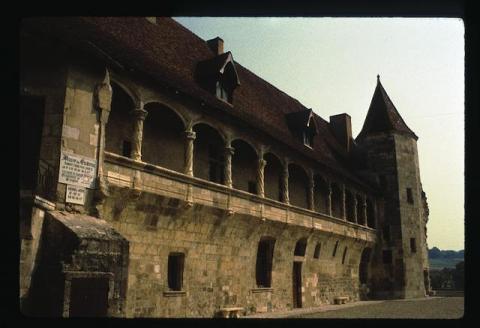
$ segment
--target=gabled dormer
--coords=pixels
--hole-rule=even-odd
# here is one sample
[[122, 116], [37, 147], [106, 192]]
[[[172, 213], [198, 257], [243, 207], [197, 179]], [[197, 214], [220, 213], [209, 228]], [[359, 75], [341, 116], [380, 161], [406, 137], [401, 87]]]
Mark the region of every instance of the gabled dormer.
[[294, 136], [307, 147], [312, 148], [314, 147], [313, 141], [315, 136], [318, 132], [318, 129], [314, 117], [312, 109], [307, 109], [307, 110], [296, 112], [286, 114], [287, 125]]
[[198, 63], [196, 71], [196, 78], [198, 83], [205, 89], [214, 95], [218, 98], [231, 104], [233, 101], [233, 95], [234, 91], [240, 84], [240, 83], [231, 52], [223, 53], [223, 40], [218, 37], [206, 42], [215, 55], [213, 58]]

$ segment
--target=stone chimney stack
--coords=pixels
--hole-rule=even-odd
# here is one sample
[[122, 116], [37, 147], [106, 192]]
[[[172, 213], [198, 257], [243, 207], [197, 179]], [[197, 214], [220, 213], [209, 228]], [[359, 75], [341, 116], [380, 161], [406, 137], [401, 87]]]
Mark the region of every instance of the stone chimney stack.
[[348, 114], [344, 113], [330, 116], [330, 126], [334, 134], [334, 135], [347, 152], [349, 152], [352, 139], [351, 117]]
[[219, 55], [224, 53], [224, 41], [220, 37], [216, 37], [216, 38], [206, 41], [207, 43], [207, 44], [214, 53], [215, 55]]

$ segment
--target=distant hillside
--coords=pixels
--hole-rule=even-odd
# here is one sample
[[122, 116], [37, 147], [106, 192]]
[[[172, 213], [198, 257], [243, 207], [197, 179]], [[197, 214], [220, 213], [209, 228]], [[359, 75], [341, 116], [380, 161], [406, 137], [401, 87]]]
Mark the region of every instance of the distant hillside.
[[434, 248], [428, 250], [430, 269], [436, 270], [440, 270], [444, 268], [455, 268], [455, 265], [459, 262], [464, 261], [464, 250], [457, 251], [449, 250], [441, 250], [436, 247], [432, 247]]

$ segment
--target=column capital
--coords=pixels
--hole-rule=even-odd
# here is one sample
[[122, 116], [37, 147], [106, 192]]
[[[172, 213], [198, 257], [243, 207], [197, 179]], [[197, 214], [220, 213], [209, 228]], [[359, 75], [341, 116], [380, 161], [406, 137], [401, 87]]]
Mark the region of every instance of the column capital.
[[225, 150], [226, 154], [232, 155], [233, 156], [235, 152], [235, 148], [230, 145], [229, 145], [225, 147]]
[[145, 119], [148, 114], [148, 112], [142, 108], [135, 108], [129, 113], [132, 114], [136, 119], [144, 121]]
[[261, 169], [264, 169], [267, 164], [267, 161], [262, 158], [261, 158], [258, 160], [259, 166]]
[[196, 138], [196, 132], [187, 130], [188, 131], [185, 131], [186, 138], [188, 139], [195, 140]]

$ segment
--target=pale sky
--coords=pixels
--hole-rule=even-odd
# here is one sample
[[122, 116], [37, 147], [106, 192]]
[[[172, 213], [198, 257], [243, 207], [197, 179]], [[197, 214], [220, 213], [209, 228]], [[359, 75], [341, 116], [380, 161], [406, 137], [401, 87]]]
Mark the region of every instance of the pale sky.
[[354, 138], [360, 132], [376, 85], [376, 75], [380, 74], [382, 84], [405, 122], [419, 137], [418, 146], [421, 180], [428, 199], [430, 214], [427, 227], [429, 248], [460, 250], [464, 248], [464, 27], [462, 19], [450, 18], [207, 18], [201, 17], [191, 18], [181, 17], [175, 19], [204, 40], [220, 36], [224, 41], [225, 51], [231, 51], [236, 61], [273, 85], [293, 97], [328, 121], [330, 116], [347, 112], [351, 117]]

